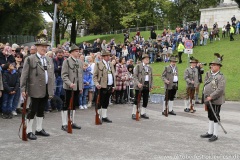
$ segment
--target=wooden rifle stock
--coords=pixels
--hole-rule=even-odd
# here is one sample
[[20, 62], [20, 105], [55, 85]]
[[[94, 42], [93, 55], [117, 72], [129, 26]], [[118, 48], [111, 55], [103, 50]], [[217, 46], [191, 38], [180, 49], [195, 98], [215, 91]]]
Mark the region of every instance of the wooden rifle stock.
[[190, 112], [193, 113], [194, 112], [193, 109], [192, 99], [194, 98], [192, 98], [194, 95], [194, 90], [193, 89], [189, 87], [188, 89], [190, 100]]
[[142, 93], [142, 92], [143, 91], [139, 90], [137, 102], [137, 104], [136, 108], [137, 106], [136, 111], [136, 121], [139, 121], [140, 119], [140, 111], [139, 113], [140, 104]]
[[[68, 115], [68, 127], [67, 132], [71, 134], [72, 132], [72, 126], [71, 113], [73, 109], [74, 96], [74, 92], [72, 88], [70, 102], [69, 101]], [[74, 85], [75, 79], [74, 77], [73, 83]]]
[[28, 96], [26, 95], [25, 99], [24, 100], [23, 108], [22, 113], [22, 139], [23, 141], [27, 141], [27, 135], [26, 131], [27, 127], [25, 123], [26, 109]]
[[95, 118], [95, 124], [97, 125], [101, 125], [102, 123], [99, 116], [98, 109], [99, 108], [101, 108], [98, 106], [102, 105], [100, 103], [100, 89], [98, 89], [98, 93], [96, 101], [95, 110], [96, 113]]
[[167, 83], [167, 87], [165, 95], [165, 108], [164, 113], [165, 117], [168, 117], [168, 85]]

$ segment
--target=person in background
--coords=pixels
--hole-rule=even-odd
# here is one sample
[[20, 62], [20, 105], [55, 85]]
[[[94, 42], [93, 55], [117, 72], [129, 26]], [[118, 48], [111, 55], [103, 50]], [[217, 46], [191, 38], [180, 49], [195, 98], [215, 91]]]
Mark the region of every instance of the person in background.
[[[87, 106], [88, 108], [92, 106], [93, 94], [94, 92], [95, 94], [95, 86], [93, 81], [93, 77], [92, 79], [88, 93], [88, 105]], [[88, 58], [88, 67], [92, 68], [91, 69], [91, 71], [90, 71], [92, 76], [93, 76], [94, 68], [95, 64], [93, 60], [93, 58], [94, 57], [90, 56]]]
[[3, 66], [7, 63], [11, 63], [15, 62], [15, 60], [12, 54], [12, 52], [15, 52], [15, 50], [11, 50], [13, 49], [9, 46], [5, 45], [5, 46], [2, 52], [0, 52], [0, 65]]
[[222, 28], [222, 38], [225, 38], [226, 31], [226, 27], [225, 24]]
[[184, 51], [185, 48], [183, 44], [180, 42], [178, 46], [178, 52], [179, 64], [182, 63], [182, 55]]
[[[15, 60], [16, 60], [13, 64], [14, 67], [18, 75], [19, 80], [20, 80], [23, 67], [23, 54], [19, 53], [18, 52], [15, 56]], [[13, 100], [12, 109], [13, 107], [12, 115], [16, 116], [17, 114], [16, 110], [18, 110], [18, 112], [21, 106], [21, 91], [19, 87], [18, 90], [17, 90]]]
[[2, 77], [4, 90], [3, 92], [2, 103], [2, 108], [3, 116], [1, 116], [5, 119], [10, 119], [12, 118], [13, 106], [13, 101], [14, 97], [17, 92], [19, 88], [19, 78], [13, 65], [9, 63], [6, 63], [2, 68], [4, 73], [3, 74], [3, 79]]
[[116, 104], [123, 104], [124, 102], [123, 97], [124, 91], [125, 93], [128, 77], [128, 72], [127, 68], [125, 64], [125, 58], [121, 57], [118, 64], [116, 64], [116, 89], [115, 87], [116, 95]]
[[83, 91], [81, 95], [80, 93], [79, 100], [79, 106], [80, 104], [79, 108], [82, 109], [88, 109], [87, 104], [87, 97], [89, 89], [91, 89], [92, 75], [91, 71], [91, 67], [88, 66], [88, 63], [85, 62], [83, 65]]
[[230, 41], [234, 41], [233, 34], [234, 36], [234, 27], [232, 26], [230, 26]]
[[53, 58], [54, 68], [55, 78], [56, 76], [55, 85], [56, 85], [55, 94], [56, 96], [60, 97], [63, 90], [63, 81], [61, 77], [62, 66], [63, 64], [64, 59], [63, 54], [64, 56], [64, 51], [60, 49], [56, 52], [56, 58]]

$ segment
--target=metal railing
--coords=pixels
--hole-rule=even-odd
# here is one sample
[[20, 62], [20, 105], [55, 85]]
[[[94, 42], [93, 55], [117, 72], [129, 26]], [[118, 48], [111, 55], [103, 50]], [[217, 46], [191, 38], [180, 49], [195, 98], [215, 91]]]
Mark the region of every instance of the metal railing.
[[22, 35], [0, 35], [0, 43], [7, 43], [14, 44], [12, 43], [22, 44], [30, 42], [34, 42], [35, 40], [34, 36]]
[[164, 26], [160, 25], [154, 25], [154, 26], [150, 26], [140, 27], [130, 28], [118, 30], [106, 32], [101, 33], [100, 35], [116, 34], [126, 33], [124, 32], [128, 31], [129, 33], [132, 32], [137, 32], [137, 30], [142, 31], [149, 31], [153, 28], [151, 27], [154, 27], [155, 30], [163, 30], [164, 28]]

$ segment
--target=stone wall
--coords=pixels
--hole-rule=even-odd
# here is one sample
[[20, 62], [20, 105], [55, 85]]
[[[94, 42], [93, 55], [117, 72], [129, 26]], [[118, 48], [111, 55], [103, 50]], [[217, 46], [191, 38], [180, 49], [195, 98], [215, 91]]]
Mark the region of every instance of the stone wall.
[[238, 7], [239, 6], [233, 5], [235, 6], [230, 6], [220, 7], [214, 8], [200, 9], [201, 13], [200, 24], [205, 25], [206, 23], [209, 28], [212, 28], [213, 25], [216, 21], [218, 24], [219, 28], [222, 28], [224, 24], [225, 26], [229, 20], [230, 24], [231, 24], [231, 18], [232, 18], [234, 14], [237, 20], [240, 20], [240, 11]]

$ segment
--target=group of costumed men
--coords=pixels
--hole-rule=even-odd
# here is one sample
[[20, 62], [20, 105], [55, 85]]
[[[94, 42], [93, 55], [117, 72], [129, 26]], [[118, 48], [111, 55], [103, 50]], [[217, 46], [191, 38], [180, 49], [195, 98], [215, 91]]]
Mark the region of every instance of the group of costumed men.
[[[37, 53], [26, 58], [23, 68], [20, 85], [23, 98], [26, 98], [26, 93], [31, 99], [30, 111], [27, 116], [27, 138], [31, 140], [36, 140], [38, 136], [51, 136], [42, 127], [44, 115], [44, 107], [54, 95], [54, 90], [55, 80], [53, 63], [51, 59], [45, 56], [47, 49], [48, 43], [42, 41], [35, 44], [37, 48]], [[222, 63], [220, 59], [216, 59], [210, 63], [210, 71], [207, 72], [204, 82], [203, 97], [205, 103], [208, 109], [209, 129], [206, 134], [201, 135], [202, 138], [209, 138], [209, 141], [216, 141], [218, 138], [218, 119], [220, 122], [220, 112], [221, 106], [224, 102], [225, 84], [225, 79], [220, 70]], [[62, 130], [67, 131], [67, 116], [72, 90], [73, 92], [73, 105], [71, 119], [71, 124], [73, 129], [81, 129], [81, 127], [75, 123], [75, 107], [78, 106], [78, 98], [83, 89], [83, 63], [78, 60], [79, 50], [78, 46], [72, 45], [70, 52], [71, 56], [65, 60], [63, 63], [61, 76], [63, 80], [63, 87], [66, 91], [64, 107], [63, 107], [61, 112], [62, 120]], [[110, 61], [110, 52], [103, 50], [102, 53], [102, 61], [96, 63], [94, 70], [93, 79], [97, 90], [101, 97], [98, 109], [102, 122], [107, 123], [112, 123], [112, 120], [109, 119], [107, 110], [109, 103], [109, 99], [115, 88], [116, 84], [114, 67]], [[136, 119], [136, 112], [138, 104], [138, 97], [140, 93], [143, 98], [143, 102], [139, 109], [141, 118], [146, 119], [150, 119], [147, 114], [148, 96], [153, 88], [153, 71], [149, 63], [149, 55], [143, 54], [141, 63], [137, 64], [134, 69], [134, 79], [135, 99], [132, 111], [132, 120]], [[173, 109], [174, 107], [174, 100], [178, 87], [179, 76], [178, 78], [177, 58], [173, 56], [170, 59], [170, 64], [166, 66], [162, 74], [162, 79], [165, 85], [165, 99], [163, 107], [163, 116], [167, 112], [171, 115], [176, 115]], [[184, 71], [184, 78], [186, 82], [186, 96], [184, 101], [185, 107], [184, 111], [193, 113], [196, 111], [194, 107], [194, 99], [195, 91], [199, 86], [199, 77], [203, 72], [201, 67], [197, 66], [198, 60], [194, 58], [191, 58], [189, 67]], [[34, 134], [32, 129], [34, 118], [36, 115], [36, 129]]]

